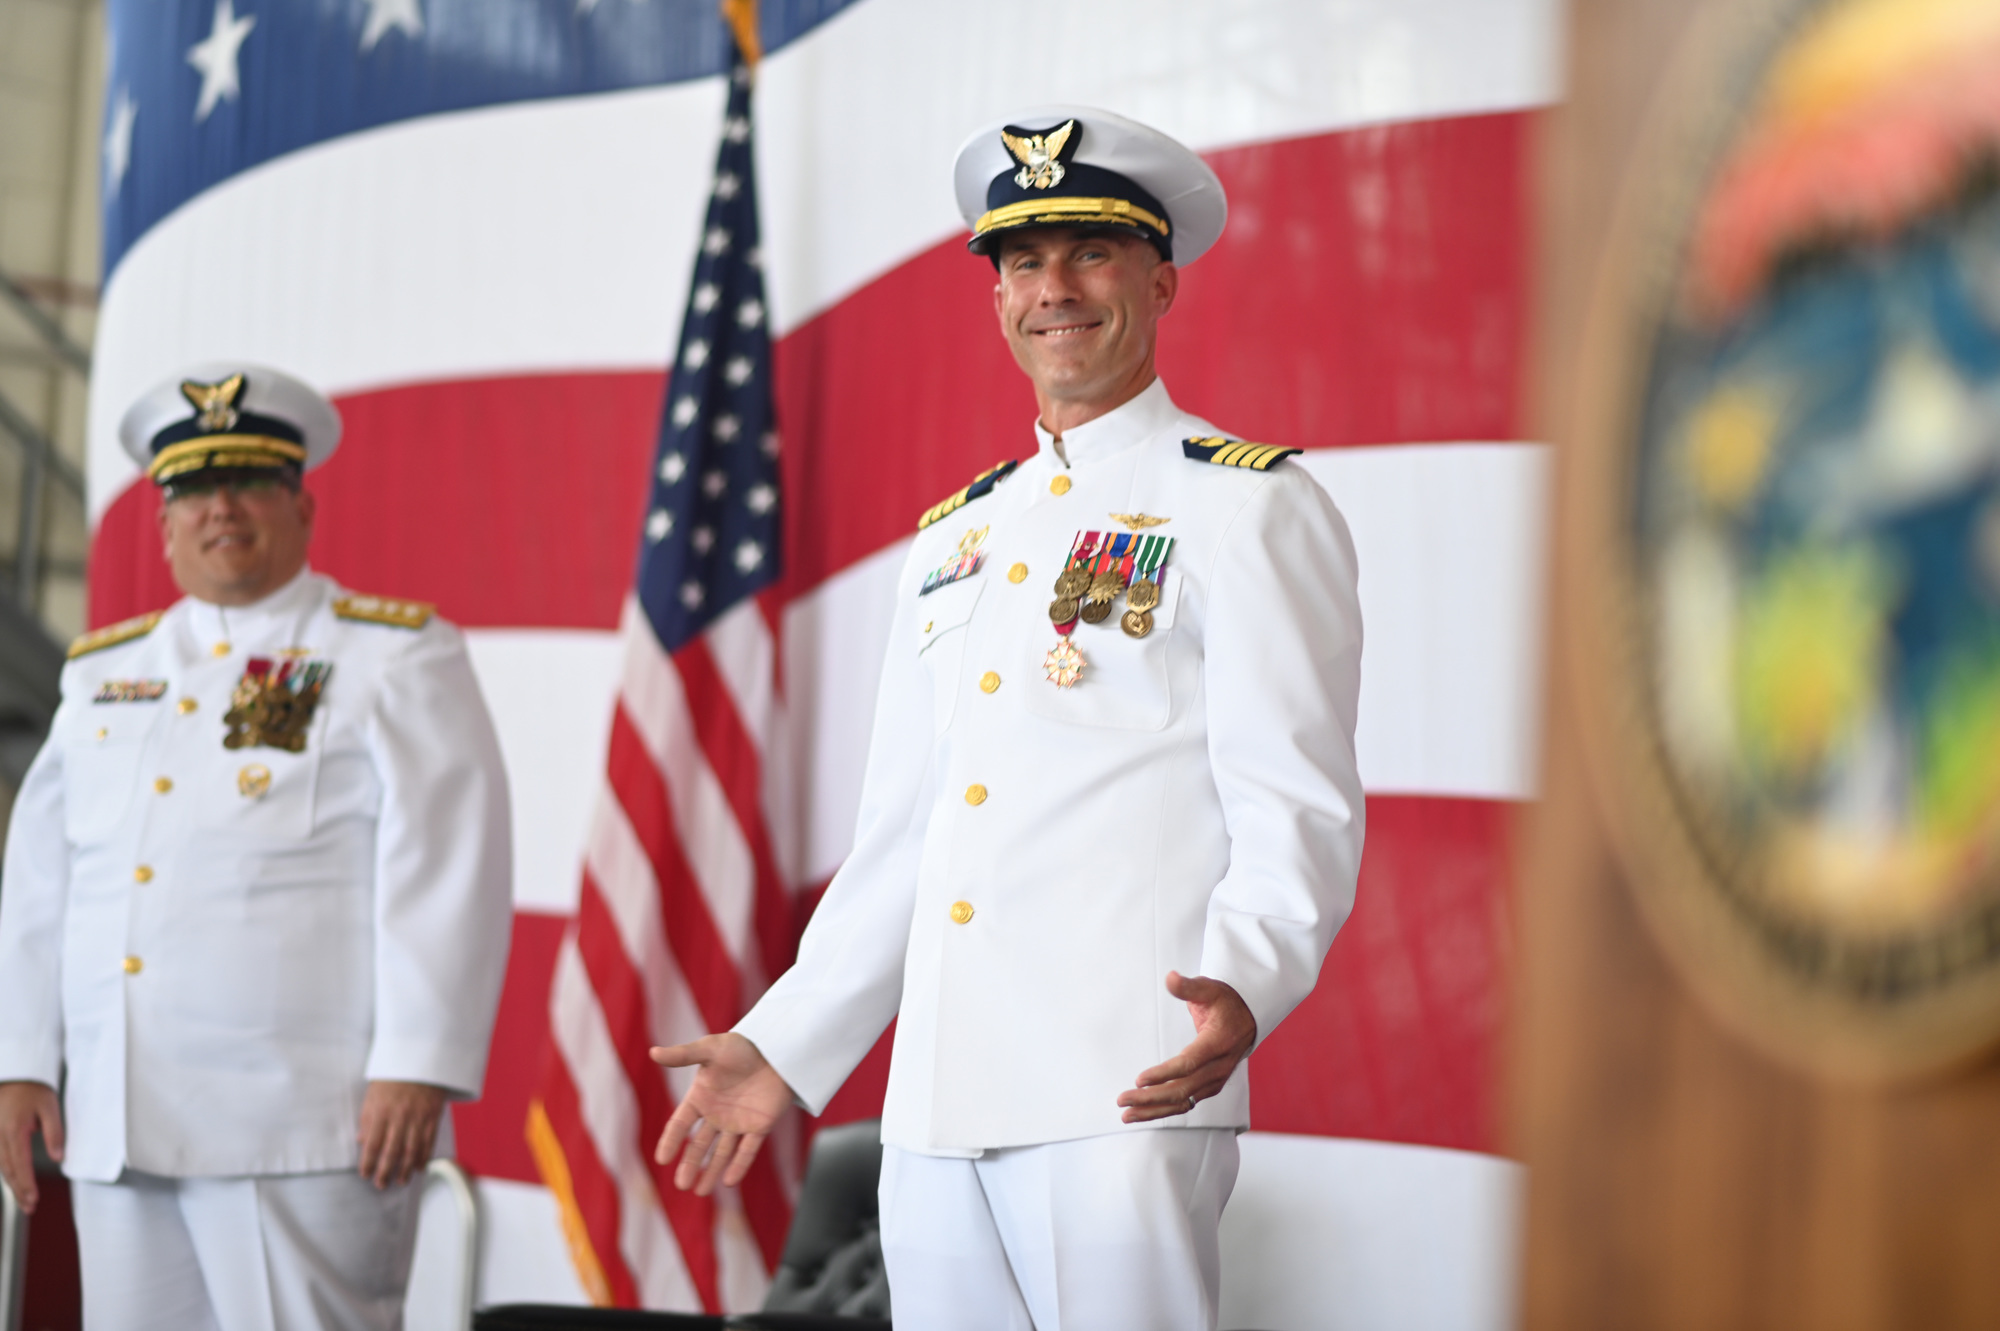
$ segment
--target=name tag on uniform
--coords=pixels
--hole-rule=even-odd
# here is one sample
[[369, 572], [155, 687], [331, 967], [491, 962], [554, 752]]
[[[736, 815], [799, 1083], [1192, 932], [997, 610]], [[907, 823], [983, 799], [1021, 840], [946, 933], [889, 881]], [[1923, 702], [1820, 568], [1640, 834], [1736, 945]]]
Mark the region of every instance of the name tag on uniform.
[[166, 680], [106, 680], [101, 683], [100, 688], [92, 700], [94, 704], [145, 702], [156, 701], [163, 696], [168, 686]]

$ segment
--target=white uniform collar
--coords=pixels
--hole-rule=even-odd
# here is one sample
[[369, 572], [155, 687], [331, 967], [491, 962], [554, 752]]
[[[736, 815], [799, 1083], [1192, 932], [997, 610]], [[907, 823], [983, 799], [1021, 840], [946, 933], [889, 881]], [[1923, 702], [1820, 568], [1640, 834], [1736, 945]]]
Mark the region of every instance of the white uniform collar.
[[1102, 460], [1141, 442], [1168, 427], [1182, 414], [1172, 401], [1161, 379], [1157, 378], [1132, 399], [1109, 412], [1065, 432], [1059, 452], [1053, 435], [1037, 420], [1035, 427], [1040, 452], [1059, 468], [1066, 465]]
[[294, 647], [307, 619], [321, 602], [326, 580], [314, 574], [308, 565], [282, 586], [258, 601], [242, 606], [221, 606], [190, 596], [186, 599], [190, 625], [198, 641], [237, 644], [249, 648]]

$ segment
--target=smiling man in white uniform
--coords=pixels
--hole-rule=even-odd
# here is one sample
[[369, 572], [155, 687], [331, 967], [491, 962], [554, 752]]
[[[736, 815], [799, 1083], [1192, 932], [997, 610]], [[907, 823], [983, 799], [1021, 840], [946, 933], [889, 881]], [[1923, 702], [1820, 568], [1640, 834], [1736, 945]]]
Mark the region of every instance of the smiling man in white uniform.
[[120, 437], [163, 492], [159, 531], [182, 598], [169, 609], [89, 634], [73, 644], [50, 737], [26, 777], [12, 814], [0, 901], [0, 1173], [26, 1209], [38, 1202], [28, 1146], [36, 1128], [71, 1180], [90, 1331], [164, 1327], [251, 1331], [399, 1327], [422, 1185], [447, 1100], [478, 1094], [504, 967], [511, 916], [509, 808], [498, 746], [460, 635], [420, 603], [351, 595], [306, 567], [315, 500], [300, 482], [338, 444], [340, 417], [316, 390], [276, 370], [207, 364], [159, 387], [127, 412]]
[[820, 1110], [892, 1018], [898, 1022], [883, 1123], [882, 1234], [898, 1331], [1213, 1328], [1220, 1284], [1217, 1225], [1237, 1173], [1236, 1133], [1249, 1124], [1245, 1058], [1309, 992], [1353, 897], [1365, 812], [1352, 749], [1362, 641], [1352, 540], [1336, 507], [1284, 448], [1241, 443], [1176, 406], [1153, 369], [1156, 335], [1186, 266], [1218, 239], [1227, 211], [1220, 182], [1192, 152], [1155, 131], [1100, 111], [1059, 106], [975, 134], [958, 156], [957, 193], [977, 251], [996, 262], [995, 314], [1040, 406], [1034, 456], [995, 468], [924, 515], [903, 578], [876, 711], [856, 843], [805, 934], [798, 960], [733, 1031], [654, 1055], [700, 1071], [659, 1145], [663, 1162], [685, 1145], [676, 1182], [703, 1190], [737, 1180], [787, 1104]]

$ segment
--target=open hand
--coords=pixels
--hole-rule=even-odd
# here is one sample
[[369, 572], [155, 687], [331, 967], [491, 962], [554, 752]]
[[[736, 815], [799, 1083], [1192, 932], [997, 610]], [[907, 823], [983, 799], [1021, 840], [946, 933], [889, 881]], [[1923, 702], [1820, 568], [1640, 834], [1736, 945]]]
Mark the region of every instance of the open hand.
[[39, 1200], [33, 1165], [32, 1135], [39, 1126], [49, 1157], [60, 1162], [64, 1152], [64, 1129], [59, 1101], [53, 1088], [36, 1081], [0, 1081], [0, 1176], [14, 1195], [23, 1213], [32, 1214]]
[[1123, 1123], [1144, 1122], [1188, 1113], [1198, 1101], [1215, 1096], [1256, 1042], [1257, 1030], [1255, 1018], [1237, 992], [1225, 982], [1205, 977], [1184, 977], [1170, 970], [1165, 981], [1170, 994], [1186, 1002], [1195, 1022], [1196, 1036], [1178, 1055], [1140, 1074], [1133, 1089], [1120, 1094], [1116, 1103], [1124, 1108]]
[[764, 1140], [794, 1101], [793, 1091], [748, 1038], [734, 1032], [722, 1032], [680, 1046], [651, 1048], [650, 1055], [662, 1067], [698, 1067], [692, 1086], [667, 1123], [655, 1151], [655, 1162], [664, 1166], [686, 1145], [673, 1179], [676, 1187], [707, 1197], [717, 1185], [736, 1186], [745, 1177]]
[[383, 1080], [368, 1082], [360, 1115], [358, 1138], [361, 1146], [359, 1172], [379, 1189], [404, 1184], [415, 1173], [425, 1168], [431, 1156], [447, 1094], [443, 1088], [421, 1083]]

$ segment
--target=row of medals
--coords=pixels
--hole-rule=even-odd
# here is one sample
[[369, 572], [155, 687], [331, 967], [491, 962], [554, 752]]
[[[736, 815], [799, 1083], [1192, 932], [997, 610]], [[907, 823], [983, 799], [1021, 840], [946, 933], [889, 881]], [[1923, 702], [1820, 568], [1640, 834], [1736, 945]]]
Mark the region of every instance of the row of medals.
[[1060, 628], [1080, 618], [1087, 624], [1098, 624], [1108, 618], [1117, 595], [1125, 594], [1127, 607], [1120, 620], [1120, 627], [1130, 637], [1143, 638], [1151, 632], [1154, 624], [1152, 611], [1159, 604], [1160, 590], [1156, 581], [1144, 577], [1127, 585], [1123, 571], [1115, 567], [1093, 575], [1085, 568], [1072, 564], [1060, 574], [1054, 585], [1056, 598], [1049, 606], [1050, 621]]

